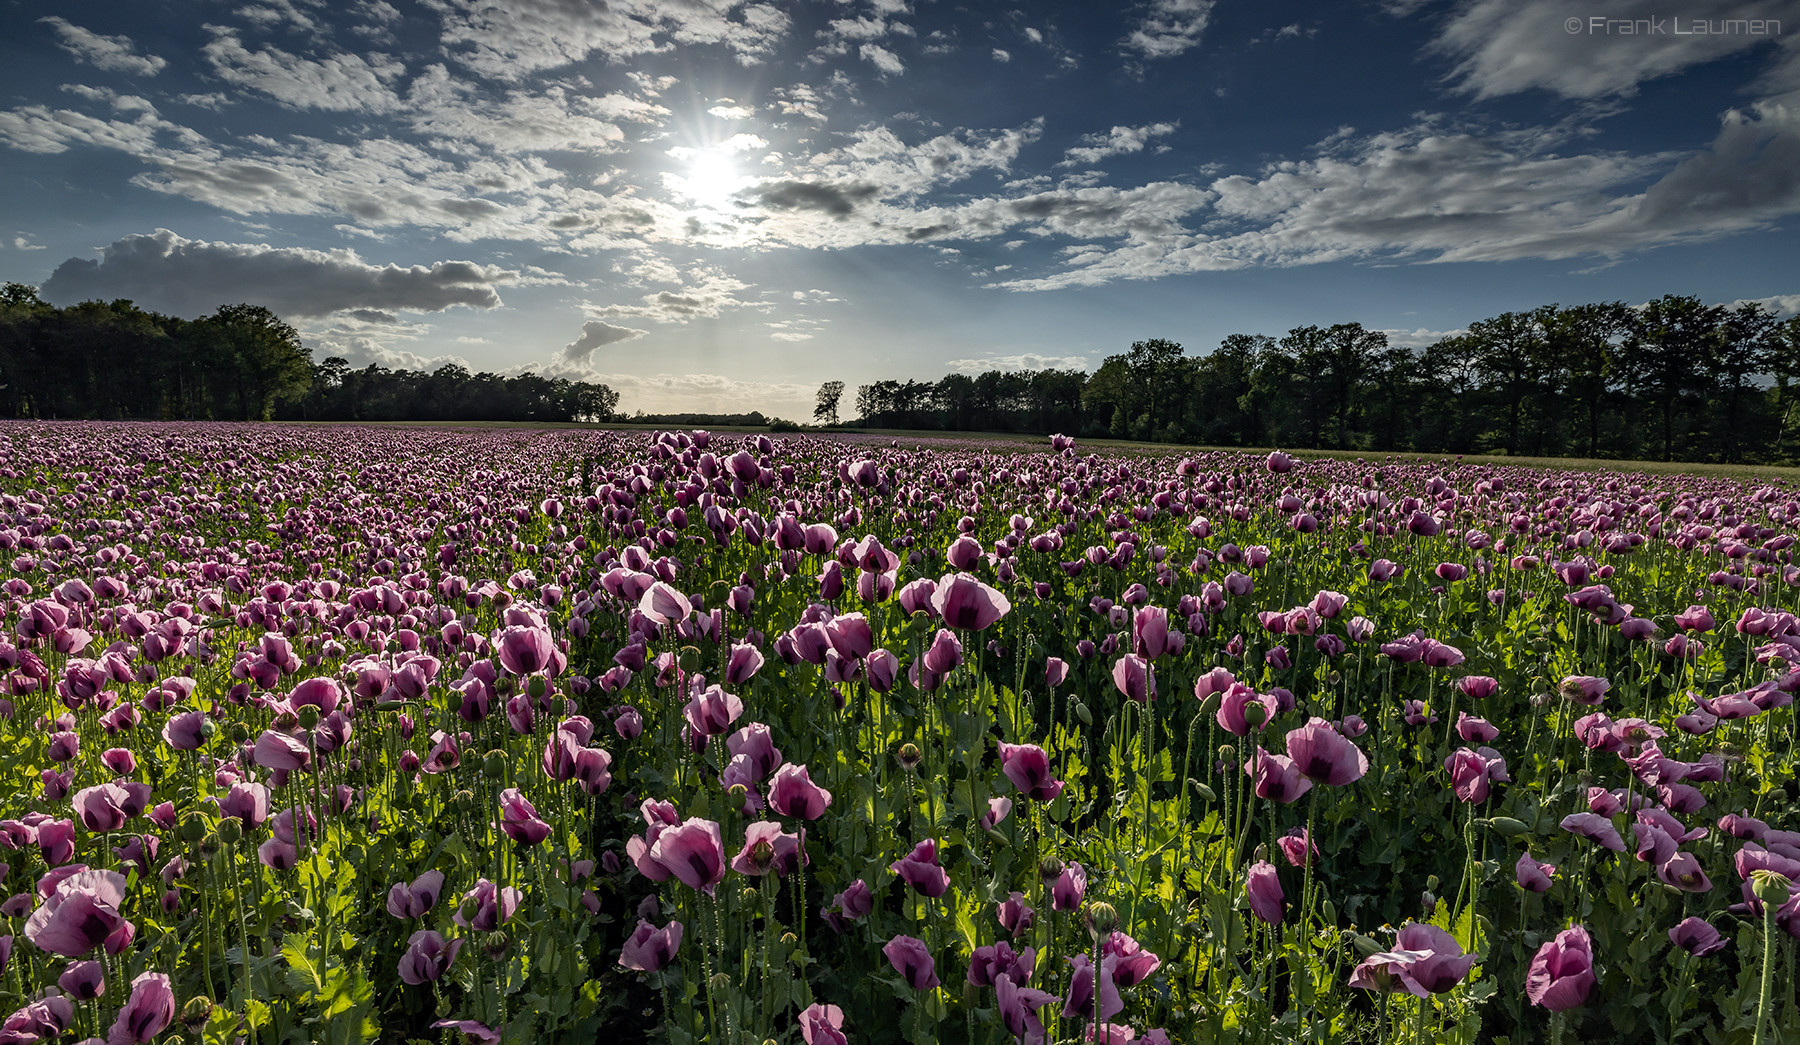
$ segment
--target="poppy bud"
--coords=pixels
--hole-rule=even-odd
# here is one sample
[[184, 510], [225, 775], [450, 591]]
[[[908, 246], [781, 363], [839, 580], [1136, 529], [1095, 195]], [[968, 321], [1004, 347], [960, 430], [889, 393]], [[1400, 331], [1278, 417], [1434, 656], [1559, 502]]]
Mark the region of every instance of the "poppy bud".
[[232, 722], [228, 730], [228, 738], [235, 744], [241, 744], [249, 739], [250, 733], [248, 725], [242, 722]]
[[729, 989], [731, 985], [731, 977], [725, 973], [721, 972], [714, 974], [709, 982], [710, 989], [716, 992], [722, 993]]
[[234, 844], [242, 837], [242, 824], [235, 816], [221, 820], [216, 830], [218, 839], [227, 844]]
[[741, 812], [747, 801], [747, 786], [741, 783], [731, 785], [727, 792], [729, 802], [735, 811]]
[[196, 842], [205, 836], [207, 829], [205, 818], [197, 813], [191, 813], [181, 822], [181, 837], [188, 842]]
[[185, 1029], [191, 1034], [199, 1035], [210, 1019], [214, 1008], [212, 1000], [204, 995], [197, 995], [189, 1000], [181, 1010], [180, 1019]]
[[1245, 704], [1243, 711], [1243, 717], [1247, 725], [1253, 728], [1259, 728], [1267, 719], [1267, 708], [1259, 701], [1253, 701]]
[[1119, 919], [1116, 909], [1110, 904], [1103, 901], [1097, 901], [1087, 907], [1086, 920], [1090, 933], [1097, 938], [1109, 937], [1117, 927]]
[[1365, 957], [1368, 957], [1386, 950], [1385, 946], [1380, 942], [1362, 934], [1353, 934], [1351, 941], [1357, 951]]
[[[448, 710], [454, 713], [460, 711], [464, 698], [463, 693], [456, 689], [450, 689], [445, 698]], [[496, 679], [495, 688], [498, 693], [500, 679]]]
[[198, 731], [199, 735], [204, 739], [209, 739], [216, 734], [217, 726], [213, 719], [208, 718], [202, 721]]
[[499, 749], [489, 750], [484, 759], [483, 766], [484, 773], [490, 778], [499, 779], [504, 777], [506, 769], [507, 760], [505, 752]]
[[1427, 890], [1421, 894], [1421, 909], [1427, 917], [1431, 916], [1435, 911], [1437, 904], [1437, 898], [1433, 892]]
[[527, 690], [530, 696], [534, 698], [542, 698], [547, 691], [547, 683], [543, 676], [533, 676], [529, 681], [527, 685]]
[[1084, 725], [1091, 727], [1093, 723], [1092, 715], [1085, 703], [1080, 702], [1076, 702], [1074, 706], [1077, 717], [1081, 720]]
[[691, 672], [698, 670], [701, 666], [700, 651], [694, 646], [684, 646], [680, 648], [679, 663], [682, 671]]
[[902, 745], [896, 753], [896, 759], [903, 768], [910, 772], [916, 770], [922, 761], [922, 753], [916, 745], [909, 742]]
[[490, 959], [497, 960], [504, 955], [511, 941], [505, 932], [497, 930], [486, 934], [482, 942], [483, 949]]
[[1531, 830], [1526, 824], [1519, 820], [1509, 817], [1496, 817], [1488, 820], [1486, 825], [1505, 837], [1516, 837], [1527, 833]]
[[1064, 865], [1062, 861], [1052, 856], [1046, 856], [1040, 863], [1038, 868], [1041, 879], [1047, 882], [1055, 879], [1063, 873]]
[[1189, 783], [1194, 787], [1197, 794], [1206, 802], [1211, 803], [1217, 800], [1216, 792], [1208, 785], [1199, 781], [1190, 778]]

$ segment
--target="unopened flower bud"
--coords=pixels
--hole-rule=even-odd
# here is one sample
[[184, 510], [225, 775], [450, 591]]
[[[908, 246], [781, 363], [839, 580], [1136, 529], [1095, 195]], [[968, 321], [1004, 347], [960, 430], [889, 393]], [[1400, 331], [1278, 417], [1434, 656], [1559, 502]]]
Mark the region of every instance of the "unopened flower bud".
[[214, 1009], [214, 1002], [205, 995], [195, 995], [185, 1004], [180, 1013], [180, 1020], [183, 1026], [189, 1033], [198, 1035], [210, 1020]]
[[1119, 919], [1117, 911], [1111, 904], [1104, 901], [1097, 901], [1088, 905], [1086, 913], [1086, 920], [1090, 933], [1099, 938], [1108, 937], [1117, 927]]

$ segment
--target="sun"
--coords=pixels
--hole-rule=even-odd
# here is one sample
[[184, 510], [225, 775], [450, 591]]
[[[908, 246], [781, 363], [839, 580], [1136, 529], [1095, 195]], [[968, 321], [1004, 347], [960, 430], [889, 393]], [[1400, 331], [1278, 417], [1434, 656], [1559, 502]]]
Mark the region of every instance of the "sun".
[[677, 176], [680, 192], [694, 202], [707, 209], [722, 210], [729, 206], [732, 197], [748, 180], [730, 153], [717, 149], [685, 150], [686, 173]]

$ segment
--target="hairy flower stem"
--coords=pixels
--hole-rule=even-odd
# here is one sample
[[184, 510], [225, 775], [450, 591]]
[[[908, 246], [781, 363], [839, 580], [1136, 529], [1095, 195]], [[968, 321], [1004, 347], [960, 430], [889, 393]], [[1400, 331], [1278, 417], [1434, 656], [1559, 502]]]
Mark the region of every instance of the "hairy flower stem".
[[1770, 1018], [1769, 1005], [1772, 986], [1772, 974], [1774, 963], [1774, 946], [1776, 923], [1776, 905], [1770, 901], [1764, 901], [1764, 944], [1757, 1015], [1753, 1036], [1753, 1045], [1764, 1045], [1765, 1039], [1764, 1030]]

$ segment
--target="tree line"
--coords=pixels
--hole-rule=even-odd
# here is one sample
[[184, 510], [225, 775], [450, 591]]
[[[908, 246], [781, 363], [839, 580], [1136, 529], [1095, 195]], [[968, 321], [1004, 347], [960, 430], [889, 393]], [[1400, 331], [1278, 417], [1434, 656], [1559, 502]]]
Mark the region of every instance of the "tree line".
[[140, 309], [129, 300], [89, 301], [61, 308], [42, 301], [34, 286], [10, 282], [0, 289], [0, 415], [14, 418], [260, 420], [609, 420], [617, 413], [618, 393], [606, 385], [526, 373], [510, 376], [472, 372], [458, 364], [446, 364], [429, 373], [371, 365], [357, 370], [339, 356], [315, 363], [296, 330], [265, 307], [245, 304], [224, 305], [211, 315], [191, 320]]
[[1353, 323], [1296, 327], [1283, 336], [1232, 334], [1210, 353], [1189, 356], [1180, 344], [1160, 338], [1135, 342], [1127, 352], [1106, 357], [1095, 372], [1049, 370], [947, 375], [938, 381], [879, 381], [857, 389], [858, 424], [866, 427], [1075, 433], [1087, 436], [1187, 444], [1767, 463], [1800, 463], [1800, 316], [1784, 320], [1761, 304], [1705, 305], [1696, 297], [1669, 295], [1636, 307], [1615, 303], [1544, 307], [1494, 316], [1420, 350], [1390, 343], [1385, 333]]

